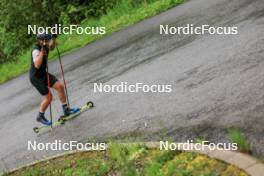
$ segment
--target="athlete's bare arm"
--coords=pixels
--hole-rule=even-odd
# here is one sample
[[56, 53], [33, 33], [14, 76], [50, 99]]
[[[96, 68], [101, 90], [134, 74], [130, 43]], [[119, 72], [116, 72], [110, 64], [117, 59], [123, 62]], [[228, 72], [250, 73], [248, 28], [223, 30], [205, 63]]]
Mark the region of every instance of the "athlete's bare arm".
[[45, 47], [42, 47], [40, 52], [39, 53], [36, 57], [36, 58], [33, 59], [34, 64], [35, 68], [39, 69], [43, 61], [44, 56], [47, 54], [45, 49], [43, 48]]
[[56, 42], [56, 38], [52, 38], [49, 43], [49, 49], [52, 50], [55, 48]]

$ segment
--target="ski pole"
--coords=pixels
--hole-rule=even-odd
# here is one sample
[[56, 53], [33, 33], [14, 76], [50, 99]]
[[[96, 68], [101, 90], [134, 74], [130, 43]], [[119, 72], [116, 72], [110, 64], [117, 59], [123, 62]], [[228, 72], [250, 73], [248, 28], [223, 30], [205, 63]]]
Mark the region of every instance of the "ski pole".
[[67, 87], [64, 75], [64, 72], [61, 59], [59, 50], [57, 46], [56, 44], [56, 49], [58, 54], [61, 71], [61, 73], [63, 80], [64, 86], [66, 97], [67, 103], [70, 108], [70, 102], [69, 101]]
[[[48, 92], [49, 90], [48, 94], [48, 98], [51, 99], [51, 95], [50, 84], [50, 79], [48, 69], [48, 59], [47, 62], [47, 74], [48, 88]], [[49, 110], [50, 108], [50, 113], [51, 127], [52, 129], [52, 122], [53, 124], [52, 117], [52, 103], [50, 100]]]

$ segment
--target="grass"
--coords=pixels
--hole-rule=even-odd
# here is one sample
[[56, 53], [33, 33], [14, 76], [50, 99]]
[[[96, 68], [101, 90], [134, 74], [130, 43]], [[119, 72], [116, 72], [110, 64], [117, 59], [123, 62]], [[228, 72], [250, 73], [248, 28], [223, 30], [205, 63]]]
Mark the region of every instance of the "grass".
[[139, 176], [143, 175], [148, 176], [201, 176], [199, 175], [207, 176], [218, 175], [229, 176], [233, 176], [237, 175], [242, 176], [249, 176], [245, 172], [232, 165], [207, 157], [207, 156], [195, 153], [174, 151], [169, 151], [150, 149], [142, 145], [137, 145], [137, 144], [126, 146], [114, 143], [112, 143], [107, 151], [84, 152], [77, 153], [56, 158], [48, 161], [44, 161], [32, 166], [28, 167], [9, 173], [3, 174], [6, 176], [32, 176], [45, 175], [54, 176], [63, 175], [67, 176], [76, 175], [98, 176], [109, 175], [134, 176]]
[[[88, 19], [84, 20], [81, 24], [82, 27], [91, 26], [95, 27], [98, 26], [102, 26], [106, 27], [106, 34], [102, 35], [79, 35], [75, 34], [71, 35], [63, 35], [63, 34], [58, 37], [58, 45], [61, 53], [66, 54], [76, 49], [84, 46], [103, 37], [104, 37], [142, 20], [157, 14], [177, 5], [182, 3], [186, 0], [154, 0], [148, 3], [144, 1], [136, 7], [131, 5], [131, 0], [124, 0], [112, 9], [108, 11], [106, 15], [104, 15], [97, 19]], [[17, 56], [17, 61], [13, 62], [7, 63], [0, 65], [0, 84], [17, 76], [21, 74], [26, 72], [29, 68], [30, 65], [31, 49], [31, 48], [25, 51]], [[52, 51], [49, 56], [50, 60], [55, 59], [57, 56], [55, 51]]]
[[238, 149], [242, 152], [247, 153], [251, 153], [250, 148], [250, 144], [246, 138], [241, 132], [240, 130], [236, 129], [233, 129], [229, 130], [229, 137], [232, 143], [237, 143], [238, 147]]

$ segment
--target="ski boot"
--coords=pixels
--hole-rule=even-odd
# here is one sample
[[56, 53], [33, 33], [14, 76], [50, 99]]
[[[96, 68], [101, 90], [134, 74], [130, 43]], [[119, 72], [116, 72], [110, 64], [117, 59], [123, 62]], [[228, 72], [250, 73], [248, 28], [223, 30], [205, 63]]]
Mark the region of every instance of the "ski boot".
[[39, 113], [36, 120], [41, 123], [45, 125], [49, 126], [53, 123], [51, 121], [45, 118], [44, 113]]

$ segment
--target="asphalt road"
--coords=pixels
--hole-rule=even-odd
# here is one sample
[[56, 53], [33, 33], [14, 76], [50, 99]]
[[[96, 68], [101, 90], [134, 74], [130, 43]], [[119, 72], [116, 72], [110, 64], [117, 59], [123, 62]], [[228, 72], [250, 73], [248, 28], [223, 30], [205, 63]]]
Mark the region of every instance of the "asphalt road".
[[[1, 136], [0, 147], [0, 170], [5, 171], [60, 152], [48, 151], [27, 151], [27, 145], [28, 140], [40, 142], [52, 142], [57, 139], [66, 142], [72, 140], [83, 141], [97, 139], [106, 139], [114, 136], [119, 139], [131, 137], [131, 140], [158, 140], [173, 139], [177, 141], [184, 141], [188, 139], [203, 138], [213, 142], [228, 141], [227, 130], [232, 127], [240, 128], [251, 141], [254, 153], [259, 156], [264, 155], [264, 65], [264, 0], [192, 0], [157, 16], [144, 21], [87, 46], [63, 57], [70, 97], [72, 105], [80, 106], [89, 100], [94, 101], [96, 107], [92, 110], [86, 112], [74, 120], [48, 133], [38, 136], [32, 132], [32, 127], [37, 124], [35, 118], [41, 98], [35, 89], [30, 85], [27, 73], [0, 86], [0, 132]], [[173, 26], [183, 26], [189, 23], [197, 26], [207, 24], [214, 26], [238, 26], [238, 35], [159, 35], [159, 24], [169, 24]], [[124, 81], [132, 84], [139, 82], [146, 84], [172, 84], [172, 93], [93, 93], [93, 83], [101, 83], [109, 84], [119, 84]], [[53, 111], [56, 117], [62, 112], [58, 98], [54, 94]], [[58, 75], [59, 66], [58, 61], [50, 63], [50, 71]]]

